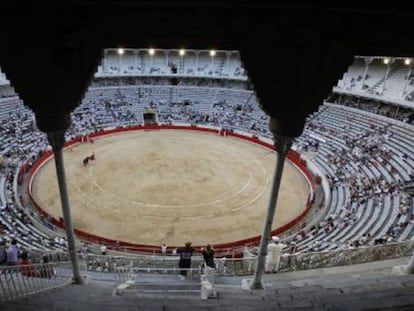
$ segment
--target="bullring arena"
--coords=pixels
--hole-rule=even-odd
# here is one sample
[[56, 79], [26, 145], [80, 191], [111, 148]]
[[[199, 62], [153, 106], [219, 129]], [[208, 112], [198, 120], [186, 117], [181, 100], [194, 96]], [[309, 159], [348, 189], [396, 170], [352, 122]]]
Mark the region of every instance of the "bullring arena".
[[[64, 158], [73, 222], [75, 228], [95, 235], [116, 240], [149, 245], [158, 245], [164, 242], [168, 245], [182, 245], [187, 239], [198, 245], [228, 243], [260, 235], [269, 199], [273, 169], [276, 162], [276, 153], [270, 149], [243, 139], [206, 132], [170, 129], [166, 130], [135, 130], [96, 137], [93, 143], [79, 143], [65, 149]], [[278, 203], [273, 225], [276, 228], [291, 221], [303, 211], [310, 191], [310, 186], [302, 172], [290, 161], [286, 161]], [[32, 185], [33, 199], [48, 213], [56, 217], [62, 217], [54, 161], [49, 159], [35, 174]], [[84, 167], [82, 160], [94, 152], [96, 159]]]

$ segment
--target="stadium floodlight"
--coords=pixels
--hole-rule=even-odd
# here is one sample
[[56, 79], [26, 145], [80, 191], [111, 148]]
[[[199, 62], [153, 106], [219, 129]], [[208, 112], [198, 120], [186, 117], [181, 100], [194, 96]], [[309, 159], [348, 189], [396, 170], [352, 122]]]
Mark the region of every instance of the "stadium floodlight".
[[152, 70], [153, 64], [153, 57], [155, 53], [155, 49], [154, 48], [150, 48], [148, 51], [148, 52], [150, 56], [150, 70]]
[[210, 49], [211, 62], [211, 66], [214, 67], [214, 58], [216, 54], [216, 51], [212, 49], [211, 51]]
[[179, 51], [179, 55], [182, 56], [184, 56], [186, 52], [185, 53], [185, 49], [180, 49]]
[[412, 60], [410, 58], [406, 58], [404, 61], [405, 65], [410, 65]]
[[124, 53], [124, 49], [122, 48], [118, 48], [117, 52], [119, 55], [123, 55]]
[[385, 63], [383, 64], [389, 64], [390, 60], [389, 58], [384, 58], [383, 62]]

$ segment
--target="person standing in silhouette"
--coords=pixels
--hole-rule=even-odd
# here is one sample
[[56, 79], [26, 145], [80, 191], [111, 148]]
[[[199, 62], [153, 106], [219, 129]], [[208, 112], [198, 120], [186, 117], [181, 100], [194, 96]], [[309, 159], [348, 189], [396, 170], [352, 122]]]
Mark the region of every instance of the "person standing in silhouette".
[[177, 253], [180, 257], [179, 262], [180, 273], [183, 277], [187, 276], [187, 269], [191, 269], [191, 258], [195, 250], [191, 245], [193, 244], [191, 242], [187, 242], [184, 247], [179, 248], [177, 249]]
[[207, 244], [205, 248], [202, 249], [202, 253], [205, 263], [205, 265], [209, 267], [214, 269], [215, 268], [214, 257], [214, 250], [210, 244]]
[[5, 265], [7, 262], [7, 253], [6, 248], [7, 250], [6, 243], [4, 240], [0, 240], [0, 266], [3, 265]]

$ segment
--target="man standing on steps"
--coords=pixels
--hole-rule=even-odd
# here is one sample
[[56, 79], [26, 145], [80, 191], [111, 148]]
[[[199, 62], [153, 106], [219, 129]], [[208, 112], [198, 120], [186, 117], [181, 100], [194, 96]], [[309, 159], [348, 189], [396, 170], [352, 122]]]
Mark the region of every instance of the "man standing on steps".
[[282, 243], [280, 243], [280, 239], [276, 236], [272, 236], [273, 241], [268, 244], [267, 249], [267, 253], [265, 265], [265, 271], [267, 272], [271, 272], [275, 273], [278, 271], [279, 267], [281, 254], [282, 250], [286, 245]]
[[202, 253], [205, 263], [206, 266], [211, 268], [214, 269], [215, 269], [214, 256], [214, 251], [213, 247], [209, 244], [207, 244], [205, 248], [202, 249]]
[[180, 255], [179, 264], [180, 272], [181, 276], [185, 277], [186, 275], [187, 277], [187, 269], [191, 269], [191, 258], [195, 250], [191, 245], [193, 244], [190, 242], [186, 242], [185, 247], [179, 248], [178, 248], [176, 253]]

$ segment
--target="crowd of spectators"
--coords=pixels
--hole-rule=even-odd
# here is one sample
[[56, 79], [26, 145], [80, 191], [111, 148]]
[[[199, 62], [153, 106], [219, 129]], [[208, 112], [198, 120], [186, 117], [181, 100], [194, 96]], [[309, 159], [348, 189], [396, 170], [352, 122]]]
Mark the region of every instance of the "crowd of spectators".
[[[366, 234], [356, 241], [349, 241], [349, 247], [356, 247], [370, 243], [379, 243], [396, 239], [408, 223], [414, 222], [411, 209], [413, 199], [400, 191], [404, 181], [389, 160], [395, 155], [386, 142], [395, 134], [390, 127], [372, 124], [369, 128], [354, 135], [350, 134], [352, 127], [352, 118], [340, 128], [328, 127], [323, 120], [324, 108], [307, 119], [306, 130], [325, 137], [334, 137], [344, 142], [342, 147], [334, 144], [327, 139], [318, 139], [305, 133], [301, 139], [301, 147], [318, 153], [321, 145], [329, 150], [326, 159], [327, 163], [336, 169], [333, 174], [327, 176], [332, 189], [346, 185], [350, 192], [349, 200], [344, 205], [341, 213], [332, 213], [308, 231], [298, 233], [298, 241], [311, 234], [316, 238], [321, 231], [327, 233], [350, 226], [358, 221], [357, 210], [363, 207], [368, 199], [372, 199], [380, 209], [385, 196], [400, 196], [399, 214], [408, 216], [404, 222], [393, 224], [385, 236], [374, 241]], [[182, 122], [196, 124], [207, 124], [229, 129], [244, 130], [259, 136], [271, 137], [268, 127], [269, 119], [260, 109], [256, 100], [249, 97], [245, 100], [224, 99], [207, 102], [198, 102], [193, 100], [171, 101], [171, 86], [167, 85], [165, 91], [154, 91], [150, 88], [136, 86], [146, 78], [124, 78], [121, 83], [126, 87], [119, 87], [119, 80], [103, 79], [94, 80], [92, 87], [86, 95], [82, 103], [72, 114], [72, 124], [66, 133], [66, 139], [70, 139], [109, 127], [125, 126], [142, 123], [142, 112], [149, 107], [154, 111], [158, 122], [165, 123]], [[45, 150], [50, 150], [45, 134], [37, 130], [33, 113], [16, 100], [18, 109], [12, 109], [5, 115], [1, 116], [0, 137], [2, 141], [2, 161], [0, 172], [5, 181], [5, 197], [7, 201], [1, 202], [1, 220], [7, 219], [7, 225], [3, 224], [2, 238], [8, 240], [16, 238], [29, 244], [52, 248], [58, 246], [64, 249], [67, 242], [57, 236], [43, 237], [32, 234], [27, 225], [31, 225], [31, 215], [25, 210], [20, 209], [16, 203], [13, 182], [17, 167], [23, 163], [30, 167]], [[349, 99], [336, 101], [340, 104], [377, 113], [403, 121], [408, 123], [409, 110], [389, 108], [381, 104], [374, 109], [372, 103], [360, 101], [356, 103]], [[393, 178], [391, 181], [383, 176], [368, 177], [360, 167], [373, 165], [384, 167]], [[165, 79], [152, 77], [148, 83], [156, 83], [155, 79], [163, 85]], [[53, 230], [50, 219], [42, 218], [43, 223]], [[309, 250], [318, 250], [321, 242], [315, 238], [315, 245]], [[409, 175], [414, 179], [414, 170]], [[112, 82], [115, 87], [107, 88]], [[238, 84], [234, 91], [240, 90]], [[127, 83], [133, 84], [126, 88]], [[165, 98], [159, 99], [164, 94]]]
[[[121, 77], [117, 79], [103, 77], [94, 79], [91, 83], [89, 87], [91, 88], [106, 87], [114, 87], [137, 86], [150, 86], [154, 85], [161, 86], [173, 86], [172, 79], [168, 77], [162, 77], [158, 76], [154, 77], [147, 77]], [[173, 85], [180, 86], [189, 86], [200, 87], [219, 88], [246, 89], [248, 85], [246, 81], [222, 79], [204, 78], [195, 79], [188, 77], [180, 77], [176, 79], [177, 83]]]
[[[310, 146], [318, 142], [323, 146], [323, 153], [314, 155], [320, 158], [333, 170], [325, 175], [333, 192], [343, 188], [347, 190], [346, 200], [336, 212], [328, 214], [321, 222], [310, 228], [309, 232], [302, 231], [297, 235], [298, 240], [308, 239], [309, 234], [313, 242], [309, 250], [318, 251], [326, 247], [329, 242], [329, 238], [317, 238], [318, 236], [329, 237], [329, 233], [333, 231], [339, 232], [348, 227], [352, 226], [358, 222], [361, 209], [366, 209], [368, 200], [373, 201], [372, 208], [381, 210], [385, 208], [384, 202], [397, 198], [398, 206], [392, 205], [393, 209], [399, 209], [395, 221], [389, 223], [389, 227], [384, 235], [372, 237], [369, 231], [354, 240], [350, 240], [343, 244], [336, 242], [334, 247], [348, 247], [353, 248], [368, 244], [372, 245], [388, 243], [397, 241], [407, 226], [414, 224], [413, 201], [413, 195], [404, 191], [406, 185], [414, 180], [414, 163], [407, 153], [395, 150], [391, 140], [398, 140], [396, 127], [386, 122], [378, 123], [373, 120], [363, 126], [351, 115], [342, 115], [343, 122], [340, 121], [332, 108], [325, 106], [321, 106], [318, 112], [308, 117], [305, 127], [305, 132], [296, 142], [296, 146], [304, 152], [309, 152]], [[402, 167], [397, 167], [395, 163], [405, 163], [406, 167], [411, 167], [407, 177], [403, 177]], [[345, 100], [338, 100], [334, 103], [355, 107], [349, 99]], [[367, 110], [374, 113], [378, 110]], [[357, 108], [362, 108], [358, 103]], [[406, 114], [406, 110], [400, 113]], [[391, 114], [395, 117], [399, 114]], [[413, 147], [407, 146], [408, 150]], [[370, 104], [365, 104], [366, 108]], [[368, 172], [373, 171], [378, 174]]]
[[407, 107], [393, 105], [385, 102], [382, 102], [350, 95], [344, 95], [332, 94], [328, 100], [330, 102], [337, 104], [362, 110], [380, 115], [386, 117], [394, 119], [410, 124], [414, 124], [414, 110]]

